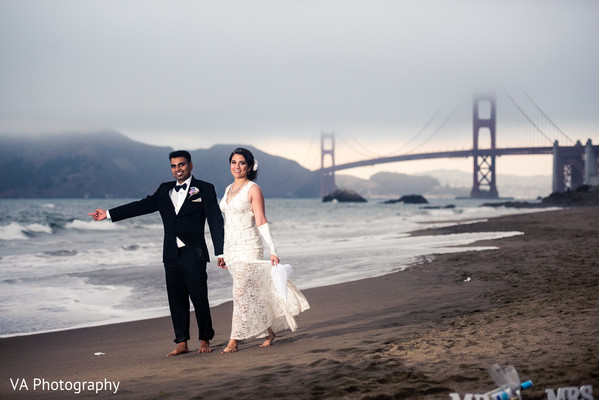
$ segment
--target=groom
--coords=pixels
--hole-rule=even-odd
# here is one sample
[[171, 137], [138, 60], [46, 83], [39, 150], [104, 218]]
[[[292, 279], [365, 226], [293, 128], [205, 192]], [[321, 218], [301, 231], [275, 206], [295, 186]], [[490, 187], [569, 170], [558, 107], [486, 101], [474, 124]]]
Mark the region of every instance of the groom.
[[166, 355], [171, 356], [189, 352], [187, 342], [190, 338], [190, 322], [189, 297], [193, 303], [199, 331], [200, 347], [198, 353], [211, 353], [210, 342], [214, 335], [208, 299], [206, 264], [210, 260], [204, 236], [205, 222], [208, 222], [215, 253], [218, 257], [218, 264], [222, 269], [225, 265], [222, 257], [224, 238], [223, 218], [217, 202], [214, 186], [210, 183], [195, 179], [191, 174], [193, 167], [190, 152], [178, 150], [169, 154], [171, 171], [176, 181], [162, 183], [153, 195], [149, 195], [144, 199], [126, 204], [109, 210], [98, 209], [89, 214], [97, 221], [109, 218], [114, 222], [159, 211], [164, 225], [163, 259], [170, 312], [175, 333], [175, 341], [177, 348]]

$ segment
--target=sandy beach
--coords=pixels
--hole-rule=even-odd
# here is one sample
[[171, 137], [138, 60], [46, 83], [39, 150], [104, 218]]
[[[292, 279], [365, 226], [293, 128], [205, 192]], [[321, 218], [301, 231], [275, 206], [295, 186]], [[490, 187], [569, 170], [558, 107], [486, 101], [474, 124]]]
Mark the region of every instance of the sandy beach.
[[[260, 340], [242, 342], [238, 353], [221, 355], [220, 350], [226, 346], [230, 327], [231, 302], [213, 308], [215, 335], [212, 354], [197, 355], [199, 342], [192, 339], [190, 354], [166, 358], [165, 354], [174, 348], [170, 318], [163, 318], [52, 333], [0, 339], [1, 380], [0, 395], [1, 399], [59, 399], [82, 398], [171, 399], [450, 399], [450, 393], [483, 393], [495, 388], [486, 368], [495, 363], [515, 366], [523, 380], [532, 379], [534, 386], [522, 394], [524, 399], [546, 399], [545, 389], [570, 386], [593, 385], [595, 399], [599, 394], [599, 207], [585, 207], [496, 218], [489, 221], [417, 232], [413, 235], [489, 231], [521, 231], [522, 235], [481, 243], [498, 249], [440, 255], [407, 270], [379, 277], [304, 291], [312, 308], [298, 317], [299, 331], [280, 333], [270, 348], [259, 348]], [[74, 382], [93, 382], [77, 395]]]

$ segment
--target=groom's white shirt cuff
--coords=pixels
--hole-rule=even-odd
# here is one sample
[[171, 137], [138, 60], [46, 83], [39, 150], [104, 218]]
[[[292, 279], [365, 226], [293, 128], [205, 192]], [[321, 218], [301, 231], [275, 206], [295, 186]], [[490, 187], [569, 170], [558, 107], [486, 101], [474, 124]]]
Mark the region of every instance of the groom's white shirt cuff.
[[111, 217], [109, 211], [110, 210], [106, 210], [106, 217], [107, 219], [111, 219]]

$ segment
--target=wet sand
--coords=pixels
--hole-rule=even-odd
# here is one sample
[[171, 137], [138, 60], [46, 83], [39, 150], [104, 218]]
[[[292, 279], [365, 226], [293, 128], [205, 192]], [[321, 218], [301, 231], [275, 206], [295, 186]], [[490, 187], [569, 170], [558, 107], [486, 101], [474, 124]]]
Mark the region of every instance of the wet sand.
[[[595, 398], [599, 398], [599, 206], [495, 218], [490, 221], [425, 231], [426, 235], [486, 231], [521, 231], [523, 235], [479, 243], [499, 247], [494, 250], [435, 255], [433, 260], [381, 277], [303, 291], [313, 307], [298, 317], [299, 331], [280, 333], [270, 348], [259, 348], [260, 340], [242, 342], [238, 353], [221, 355], [229, 336], [231, 303], [212, 308], [216, 333], [211, 354], [197, 355], [198, 340], [190, 341], [191, 353], [168, 358], [164, 355], [174, 348], [170, 318], [164, 318], [5, 339], [0, 339], [1, 380], [0, 399], [22, 399], [116, 398], [129, 399], [450, 399], [449, 393], [483, 393], [495, 387], [486, 369], [492, 364], [515, 365], [522, 379], [533, 379], [534, 387], [524, 392], [524, 399], [546, 399], [545, 389], [569, 386], [593, 385]], [[82, 391], [64, 390], [68, 382], [119, 382], [118, 390]], [[35, 379], [63, 383], [63, 390], [34, 388]]]

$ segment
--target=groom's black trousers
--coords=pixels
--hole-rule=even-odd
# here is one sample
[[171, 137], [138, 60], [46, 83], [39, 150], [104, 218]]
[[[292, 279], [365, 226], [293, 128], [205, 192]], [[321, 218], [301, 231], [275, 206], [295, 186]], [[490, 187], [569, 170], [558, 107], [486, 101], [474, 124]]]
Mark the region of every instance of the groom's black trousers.
[[208, 298], [206, 262], [197, 257], [192, 250], [185, 246], [179, 249], [179, 256], [175, 261], [164, 262], [167, 291], [170, 311], [175, 333], [175, 344], [190, 340], [190, 308], [189, 299], [191, 298], [195, 311], [199, 332], [199, 340], [211, 340], [214, 336]]

